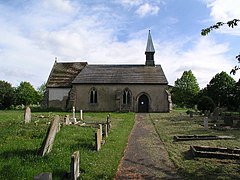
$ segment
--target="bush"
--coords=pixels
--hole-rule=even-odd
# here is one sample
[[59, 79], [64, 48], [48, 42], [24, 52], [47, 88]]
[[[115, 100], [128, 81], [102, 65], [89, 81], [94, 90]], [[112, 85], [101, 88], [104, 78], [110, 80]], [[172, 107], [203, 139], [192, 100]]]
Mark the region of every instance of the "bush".
[[198, 103], [197, 106], [198, 110], [202, 111], [203, 113], [205, 110], [209, 110], [210, 112], [214, 112], [213, 111], [215, 107], [215, 105], [213, 101], [210, 97], [206, 96], [204, 96], [200, 98]]

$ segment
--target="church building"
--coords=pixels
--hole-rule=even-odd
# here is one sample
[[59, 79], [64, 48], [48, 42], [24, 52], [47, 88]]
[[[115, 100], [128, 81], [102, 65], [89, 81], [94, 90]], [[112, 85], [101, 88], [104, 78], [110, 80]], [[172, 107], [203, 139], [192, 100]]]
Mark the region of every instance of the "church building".
[[54, 108], [64, 110], [70, 110], [74, 106], [77, 110], [101, 112], [169, 112], [171, 109], [171, 99], [168, 91], [168, 82], [162, 69], [161, 65], [155, 65], [154, 56], [155, 51], [152, 40], [151, 35], [149, 31], [145, 55], [146, 57], [145, 64], [139, 65], [109, 65], [105, 64], [99, 65], [92, 65], [85, 62], [59, 62], [55, 61], [47, 82], [46, 97], [46, 106], [49, 108]]

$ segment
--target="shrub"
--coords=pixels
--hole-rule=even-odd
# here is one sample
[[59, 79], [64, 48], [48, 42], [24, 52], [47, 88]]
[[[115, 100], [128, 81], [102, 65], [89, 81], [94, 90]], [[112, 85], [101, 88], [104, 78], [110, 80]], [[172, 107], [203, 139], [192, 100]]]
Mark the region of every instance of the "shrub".
[[215, 107], [215, 105], [213, 101], [210, 97], [206, 96], [204, 96], [200, 98], [198, 103], [197, 106], [198, 110], [202, 111], [203, 113], [205, 110], [209, 110], [210, 112], [214, 112], [213, 111]]

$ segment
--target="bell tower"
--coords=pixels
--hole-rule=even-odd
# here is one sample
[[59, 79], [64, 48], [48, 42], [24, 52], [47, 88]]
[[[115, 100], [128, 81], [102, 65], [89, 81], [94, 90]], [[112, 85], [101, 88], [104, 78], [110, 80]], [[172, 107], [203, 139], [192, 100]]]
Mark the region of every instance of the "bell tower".
[[147, 44], [146, 51], [145, 50], [146, 60], [145, 65], [148, 66], [155, 66], [154, 57], [155, 50], [153, 44], [151, 34], [149, 29]]

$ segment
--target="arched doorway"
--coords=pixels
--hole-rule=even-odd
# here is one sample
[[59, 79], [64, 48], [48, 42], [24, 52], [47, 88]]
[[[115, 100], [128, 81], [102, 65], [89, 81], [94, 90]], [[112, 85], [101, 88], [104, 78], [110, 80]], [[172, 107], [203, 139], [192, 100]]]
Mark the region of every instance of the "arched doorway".
[[144, 94], [140, 96], [138, 100], [138, 112], [145, 113], [149, 112], [149, 101], [148, 97]]

